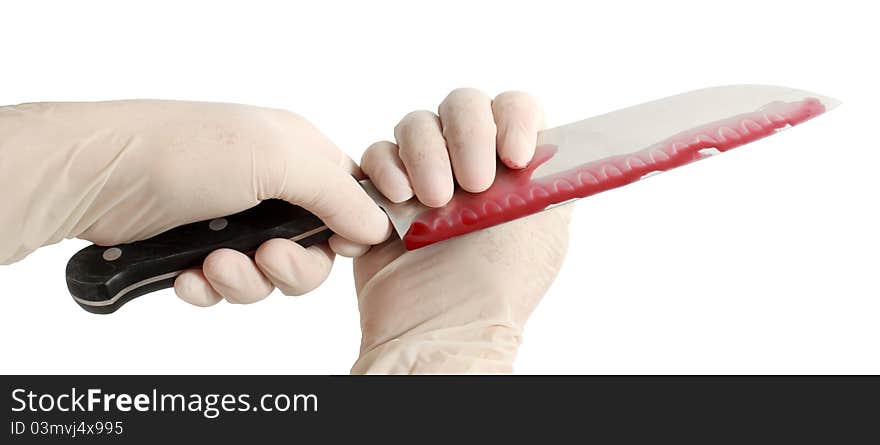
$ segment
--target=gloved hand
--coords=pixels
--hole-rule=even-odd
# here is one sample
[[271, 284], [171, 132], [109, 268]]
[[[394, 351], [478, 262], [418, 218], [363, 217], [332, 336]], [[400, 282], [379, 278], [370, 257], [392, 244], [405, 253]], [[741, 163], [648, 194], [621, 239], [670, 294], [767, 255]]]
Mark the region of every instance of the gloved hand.
[[[39, 103], [0, 107], [0, 188], [3, 194], [3, 211], [0, 215], [0, 264], [14, 262], [41, 246], [72, 237], [83, 238], [104, 246], [144, 239], [183, 224], [233, 214], [256, 205], [261, 199], [280, 198], [301, 206], [318, 216], [335, 232], [358, 243], [382, 243], [391, 231], [387, 218], [351, 176], [360, 174], [355, 164], [307, 121], [289, 112], [233, 104], [138, 100], [94, 103]], [[263, 243], [253, 259], [229, 249], [215, 251], [206, 259], [202, 270], [188, 271], [178, 277], [174, 289], [185, 300], [204, 307], [225, 298], [231, 302], [250, 303], [267, 296], [276, 286], [289, 295], [305, 293], [326, 279], [334, 254], [326, 244], [305, 249], [291, 241], [278, 239]]]
[[[352, 373], [407, 373], [510, 372], [525, 322], [559, 271], [567, 248], [570, 208], [565, 206], [408, 252], [398, 238], [374, 247], [353, 261], [362, 330], [361, 352]], [[465, 89], [453, 91], [439, 107], [439, 116], [422, 110], [406, 115], [394, 130], [397, 144], [382, 141], [371, 146], [364, 155], [361, 166], [380, 191], [392, 201], [404, 201], [414, 194], [428, 206], [441, 206], [449, 200], [453, 191], [453, 175], [463, 189], [476, 193], [488, 189], [494, 178], [497, 154], [509, 168], [524, 168], [533, 156], [538, 131], [543, 125], [543, 114], [534, 100], [523, 93], [507, 92], [492, 99], [475, 90]]]

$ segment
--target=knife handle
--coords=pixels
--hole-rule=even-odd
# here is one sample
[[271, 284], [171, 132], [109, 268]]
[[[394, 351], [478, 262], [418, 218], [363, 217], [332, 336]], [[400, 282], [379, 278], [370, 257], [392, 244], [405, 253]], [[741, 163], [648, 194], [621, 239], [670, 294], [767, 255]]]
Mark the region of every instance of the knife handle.
[[228, 248], [252, 255], [263, 242], [275, 238], [290, 239], [305, 247], [325, 241], [333, 234], [320, 219], [300, 207], [278, 200], [267, 200], [252, 208], [234, 215], [180, 226], [146, 240], [114, 246], [89, 246], [75, 254], [68, 263], [66, 273], [68, 289], [76, 302], [88, 312], [103, 314], [111, 313], [133, 298], [172, 286], [176, 277], [186, 269], [200, 267], [206, 256], [216, 249]]

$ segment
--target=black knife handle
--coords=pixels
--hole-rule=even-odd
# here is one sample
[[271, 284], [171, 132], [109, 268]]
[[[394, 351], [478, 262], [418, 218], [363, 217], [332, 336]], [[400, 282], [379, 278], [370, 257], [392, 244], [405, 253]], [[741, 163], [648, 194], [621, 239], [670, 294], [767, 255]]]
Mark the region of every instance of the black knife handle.
[[222, 218], [194, 223], [178, 227], [146, 240], [115, 246], [90, 246], [76, 253], [68, 262], [66, 274], [68, 288], [75, 301], [87, 311], [102, 314], [111, 313], [133, 298], [172, 286], [177, 275], [186, 269], [200, 267], [206, 256], [216, 249], [228, 248], [251, 254], [265, 241], [275, 238], [291, 239], [305, 247], [325, 241], [333, 234], [320, 219], [300, 207], [278, 200], [267, 200], [246, 211]]

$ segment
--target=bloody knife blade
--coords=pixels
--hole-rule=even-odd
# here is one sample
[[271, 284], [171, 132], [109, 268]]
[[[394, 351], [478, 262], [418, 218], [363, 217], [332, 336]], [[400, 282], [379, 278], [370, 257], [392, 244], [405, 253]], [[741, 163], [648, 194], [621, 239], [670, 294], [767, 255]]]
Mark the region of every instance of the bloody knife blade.
[[631, 183], [650, 175], [675, 168], [751, 142], [810, 119], [838, 105], [837, 100], [807, 92], [783, 87], [752, 85], [735, 85], [698, 90], [635, 106], [559, 127], [545, 130], [539, 134], [536, 153], [528, 168], [517, 171], [500, 168], [491, 187], [483, 193], [473, 194], [459, 189], [445, 207], [429, 208], [414, 200], [399, 204], [388, 202], [372, 185], [365, 188], [388, 214], [409, 250], [511, 220]]
[[[734, 85], [698, 90], [635, 106], [540, 132], [535, 156], [529, 166], [522, 170], [498, 169], [495, 180], [486, 192], [475, 194], [458, 189], [449, 204], [440, 208], [428, 208], [414, 199], [400, 204], [391, 203], [367, 181], [362, 181], [365, 190], [386, 212], [407, 248], [411, 250], [518, 218], [633, 182], [650, 175], [675, 168], [751, 142], [803, 122], [827, 111], [839, 104], [836, 100], [809, 92], [776, 86]], [[269, 238], [289, 238], [305, 246], [325, 241], [331, 234], [319, 219], [299, 207], [278, 200], [270, 200], [239, 214], [178, 227], [148, 240], [112, 247], [90, 246], [77, 253], [67, 264], [67, 285], [76, 302], [92, 313], [110, 313], [137, 296], [172, 286], [176, 276], [188, 268], [198, 267], [209, 253], [220, 248], [232, 248], [249, 254]]]

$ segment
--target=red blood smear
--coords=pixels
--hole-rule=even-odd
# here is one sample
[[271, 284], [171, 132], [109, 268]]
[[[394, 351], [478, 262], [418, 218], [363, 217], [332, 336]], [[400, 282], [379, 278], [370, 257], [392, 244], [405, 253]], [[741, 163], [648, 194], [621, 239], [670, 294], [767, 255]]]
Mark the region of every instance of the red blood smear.
[[487, 191], [477, 194], [459, 191], [446, 206], [425, 211], [415, 218], [403, 239], [407, 249], [412, 250], [453, 237], [495, 225], [540, 211], [553, 204], [591, 195], [631, 183], [652, 172], [671, 169], [708, 156], [700, 153], [701, 149], [714, 148], [722, 152], [767, 136], [788, 125], [796, 125], [824, 112], [825, 108], [818, 99], [810, 98], [795, 102], [773, 102], [755, 112], [743, 114], [688, 130], [634, 153], [601, 159], [552, 175], [534, 180], [531, 177], [536, 168], [557, 154], [557, 147], [552, 145], [539, 146], [530, 165], [524, 170], [513, 170], [500, 166], [493, 184]]

